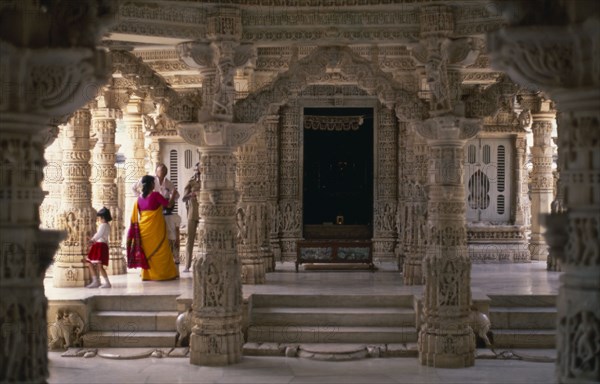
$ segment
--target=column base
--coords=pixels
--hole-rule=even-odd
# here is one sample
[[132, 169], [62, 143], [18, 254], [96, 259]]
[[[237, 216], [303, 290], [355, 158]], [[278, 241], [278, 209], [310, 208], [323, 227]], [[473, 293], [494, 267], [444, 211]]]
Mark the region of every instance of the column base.
[[121, 275], [127, 273], [127, 268], [126, 259], [123, 248], [119, 247], [111, 247], [110, 252], [109, 264], [105, 268], [108, 275]]
[[83, 287], [86, 285], [87, 271], [87, 266], [83, 263], [69, 263], [55, 262], [53, 266], [53, 286], [58, 288], [67, 287]]
[[242, 263], [241, 278], [242, 284], [265, 284], [265, 266], [262, 257], [257, 258], [253, 258], [247, 259], [242, 257]]
[[548, 246], [543, 240], [538, 242], [535, 241], [531, 241], [528, 247], [530, 252], [532, 261], [547, 261], [548, 255]]
[[475, 339], [473, 334], [468, 327], [469, 333], [461, 334], [434, 334], [421, 330], [419, 334], [419, 362], [423, 365], [439, 368], [462, 368], [474, 366], [475, 360]]
[[221, 335], [204, 335], [192, 334], [190, 342], [190, 364], [205, 366], [222, 366], [234, 364], [240, 362], [242, 358], [242, 352], [243, 340], [241, 330], [240, 332]]
[[422, 271], [422, 265], [421, 261], [411, 260], [406, 259], [403, 268], [403, 285], [424, 285], [424, 279]]

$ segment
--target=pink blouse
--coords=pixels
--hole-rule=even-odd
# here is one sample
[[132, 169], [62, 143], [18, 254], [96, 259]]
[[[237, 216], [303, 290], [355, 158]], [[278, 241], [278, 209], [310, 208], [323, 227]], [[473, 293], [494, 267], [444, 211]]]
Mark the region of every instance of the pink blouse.
[[138, 208], [140, 211], [155, 210], [160, 206], [167, 207], [169, 203], [169, 201], [163, 197], [160, 193], [154, 191], [149, 194], [146, 198], [143, 198], [141, 194], [138, 199]]

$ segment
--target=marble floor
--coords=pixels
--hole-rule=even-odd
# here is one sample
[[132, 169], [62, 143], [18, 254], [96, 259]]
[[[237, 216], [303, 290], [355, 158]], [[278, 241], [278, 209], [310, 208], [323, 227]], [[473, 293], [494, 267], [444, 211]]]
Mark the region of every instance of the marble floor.
[[[61, 352], [49, 352], [49, 383], [304, 383], [549, 383], [555, 381], [554, 363], [510, 359], [506, 360], [478, 358], [474, 367], [463, 369], [442, 369], [421, 366], [415, 358], [377, 358], [340, 362], [326, 362], [297, 358], [244, 356], [240, 363], [225, 367], [202, 367], [189, 364], [188, 358], [146, 358], [134, 360], [114, 360], [97, 357], [88, 359], [61, 356]], [[340, 293], [348, 294], [413, 293], [419, 295], [424, 288], [420, 286], [403, 286], [401, 276], [393, 265], [378, 264], [378, 271], [305, 270], [301, 265], [300, 273], [295, 273], [293, 263], [278, 263], [276, 272], [267, 274], [267, 283], [263, 285], [243, 285], [243, 293], [245, 297], [255, 293], [294, 293], [317, 294]], [[489, 294], [506, 295], [557, 295], [560, 273], [545, 271], [545, 262], [533, 262], [528, 264], [473, 264], [471, 277], [473, 297]], [[192, 297], [192, 274], [182, 272], [179, 280], [164, 282], [141, 282], [138, 271], [132, 270], [125, 275], [110, 277], [113, 287], [109, 289], [53, 288], [51, 276], [45, 279], [45, 291], [49, 300], [81, 299], [95, 295], [132, 295], [177, 294]], [[555, 350], [528, 350], [521, 353], [555, 358]]]

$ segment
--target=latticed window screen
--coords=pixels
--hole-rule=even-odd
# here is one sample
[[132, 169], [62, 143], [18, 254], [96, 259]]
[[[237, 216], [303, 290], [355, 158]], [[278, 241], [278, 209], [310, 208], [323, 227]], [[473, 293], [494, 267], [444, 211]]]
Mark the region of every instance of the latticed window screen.
[[188, 149], [184, 151], [184, 165], [186, 169], [188, 169], [192, 168], [193, 163], [192, 154], [192, 150]]
[[[177, 150], [173, 149], [169, 151], [169, 172], [170, 176], [169, 178], [173, 183], [176, 190], [179, 190], [178, 185], [178, 154]], [[178, 204], [176, 203], [173, 210], [174, 212], [178, 213]]]
[[510, 163], [512, 150], [510, 144], [510, 139], [474, 139], [467, 143], [465, 154], [465, 171], [466, 205], [467, 221], [472, 222], [487, 221], [497, 223], [510, 221], [510, 180], [508, 176], [512, 168]]

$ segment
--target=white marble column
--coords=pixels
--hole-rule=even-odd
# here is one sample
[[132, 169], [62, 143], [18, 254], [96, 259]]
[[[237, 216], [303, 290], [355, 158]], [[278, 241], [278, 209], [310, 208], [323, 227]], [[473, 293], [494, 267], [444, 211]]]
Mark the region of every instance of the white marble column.
[[468, 323], [471, 301], [470, 280], [470, 271], [471, 263], [468, 255], [466, 242], [465, 191], [463, 181], [463, 160], [464, 144], [476, 134], [479, 129], [479, 121], [449, 116], [430, 118], [417, 128], [419, 134], [426, 138], [430, 148], [428, 171], [428, 238], [426, 254], [423, 264], [425, 279], [424, 306], [423, 310], [424, 322], [419, 333], [419, 359], [421, 364], [435, 367], [456, 368], [473, 366], [475, 357], [474, 352], [475, 344], [474, 335]]
[[265, 242], [272, 264], [266, 266], [266, 271], [269, 272], [275, 269], [276, 261], [281, 261], [281, 247], [279, 241], [279, 216], [277, 199], [278, 201], [279, 170], [278, 166], [279, 162], [279, 157], [278, 153], [279, 149], [278, 137], [279, 119], [279, 114], [272, 114], [265, 117], [263, 121], [265, 132], [265, 137], [267, 161], [266, 165], [267, 197], [267, 222], [268, 224]]
[[546, 261], [548, 256], [548, 247], [543, 236], [545, 229], [545, 216], [550, 213], [553, 199], [553, 188], [554, 184], [552, 170], [553, 155], [552, 138], [552, 130], [556, 115], [551, 102], [540, 95], [522, 95], [520, 103], [523, 107], [529, 109], [532, 121], [533, 143], [531, 150], [533, 167], [531, 171], [531, 234], [529, 245], [532, 260]]
[[110, 224], [111, 231], [109, 241], [109, 263], [106, 273], [114, 275], [124, 274], [128, 271], [122, 243], [123, 232], [125, 227], [123, 223], [130, 220], [124, 220], [123, 211], [119, 206], [116, 179], [117, 175], [115, 135], [116, 131], [116, 119], [121, 118], [121, 111], [106, 105], [106, 96], [100, 96], [91, 111], [92, 115], [92, 125], [97, 141], [92, 151], [92, 205], [97, 211], [104, 206], [110, 210], [113, 220]]
[[125, 195], [125, 211], [123, 212], [125, 227], [128, 227], [133, 209], [133, 205], [137, 198], [132, 189], [133, 186], [147, 173], [145, 169], [145, 156], [144, 137], [142, 115], [144, 111], [143, 99], [139, 96], [133, 95], [123, 110], [123, 118], [128, 140], [124, 149], [125, 157], [124, 181]]
[[508, 26], [488, 36], [491, 61], [495, 67], [506, 72], [517, 83], [544, 91], [556, 104], [559, 116], [559, 147], [564, 155], [559, 157], [564, 193], [566, 213], [549, 216], [549, 232], [546, 240], [550, 246], [559, 248], [564, 239], [562, 231], [554, 231], [561, 226], [567, 226], [566, 245], [560, 259], [563, 272], [557, 304], [557, 381], [561, 383], [596, 383], [600, 381], [600, 344], [597, 339], [600, 334], [600, 78], [598, 74], [600, 31], [600, 9], [588, 6], [587, 2], [554, 3], [552, 11], [545, 19], [536, 18], [540, 10], [530, 3], [499, 2], [494, 4], [507, 16], [519, 16], [508, 19]]
[[[44, 294], [43, 277], [64, 235], [57, 231], [40, 229], [39, 209], [44, 196], [41, 186], [44, 164], [44, 147], [47, 142], [48, 125], [53, 117], [68, 115], [85, 104], [95, 93], [87, 94], [93, 84], [105, 81], [109, 73], [104, 53], [93, 49], [99, 26], [93, 10], [85, 14], [85, 19], [74, 17], [68, 27], [61, 26], [57, 31], [58, 23], [48, 23], [50, 15], [67, 12], [66, 2], [50, 2], [42, 9], [39, 1], [25, 0], [2, 7], [3, 27], [0, 31], [0, 82], [3, 86], [0, 96], [0, 195], [0, 327], [0, 383], [44, 383], [48, 380], [47, 335], [47, 299]], [[73, 32], [84, 23], [87, 33]], [[111, 10], [107, 5], [103, 10], [110, 19]], [[86, 1], [90, 6], [96, 2]]]
[[237, 179], [236, 184], [240, 193], [240, 200], [236, 214], [236, 222], [238, 230], [238, 253], [242, 262], [242, 284], [264, 284], [266, 268], [261, 250], [263, 235], [263, 224], [262, 220], [266, 206], [266, 184], [261, 176], [265, 174], [264, 164], [266, 159], [261, 154], [257, 135], [247, 144], [242, 146], [236, 151], [237, 165]]
[[53, 274], [53, 283], [55, 287], [83, 287], [89, 281], [88, 270], [84, 262], [88, 251], [88, 239], [92, 237], [96, 230], [96, 211], [92, 206], [92, 195], [90, 179], [91, 173], [90, 158], [91, 160], [90, 141], [91, 115], [88, 108], [83, 108], [76, 111], [67, 124], [63, 125], [62, 156], [62, 173], [64, 179], [61, 190], [61, 202], [58, 215], [58, 224], [60, 229], [66, 231], [68, 237], [61, 243], [55, 258]]
[[[183, 61], [196, 68], [210, 67], [216, 69], [214, 82], [210, 81], [213, 88], [204, 98], [202, 108], [194, 117], [198, 121], [178, 123], [178, 132], [186, 142], [200, 147], [201, 192], [198, 197], [200, 215], [203, 219], [198, 227], [199, 249], [198, 258], [194, 264], [193, 311], [193, 325], [191, 338], [190, 363], [198, 365], [227, 365], [239, 362], [242, 357], [242, 261], [239, 257], [237, 247], [239, 231], [236, 219], [240, 193], [236, 188], [236, 159], [234, 151], [249, 140], [254, 132], [254, 126], [233, 123], [233, 105], [235, 96], [234, 79], [235, 68], [243, 66], [251, 56], [252, 47], [240, 45], [241, 31], [241, 14], [238, 8], [218, 7], [207, 18], [207, 27], [210, 43], [202, 42], [182, 43], [177, 49]], [[252, 209], [246, 209], [245, 216], [253, 214]]]

